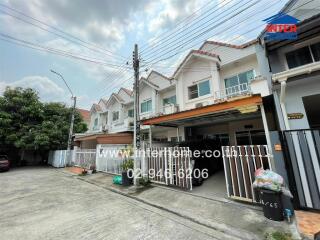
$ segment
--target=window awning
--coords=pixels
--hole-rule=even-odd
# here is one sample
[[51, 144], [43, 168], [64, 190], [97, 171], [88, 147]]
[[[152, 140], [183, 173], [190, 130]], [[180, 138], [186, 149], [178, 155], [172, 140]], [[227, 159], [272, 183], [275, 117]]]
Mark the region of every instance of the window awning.
[[253, 112], [257, 111], [257, 108], [254, 107], [262, 103], [262, 98], [259, 94], [243, 98], [210, 105], [198, 108], [188, 110], [167, 115], [164, 115], [144, 120], [140, 120], [142, 125], [158, 125], [163, 126], [178, 125], [189, 120], [196, 119], [200, 117], [204, 118], [207, 117], [222, 117], [231, 113], [234, 114], [239, 114]]

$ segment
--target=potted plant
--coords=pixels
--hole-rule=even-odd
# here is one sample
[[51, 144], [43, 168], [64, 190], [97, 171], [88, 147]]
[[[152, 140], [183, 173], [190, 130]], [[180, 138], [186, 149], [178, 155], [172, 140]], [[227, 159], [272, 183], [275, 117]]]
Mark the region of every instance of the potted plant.
[[[133, 184], [133, 173], [134, 163], [133, 159], [126, 159], [121, 166], [122, 172], [122, 185], [124, 186], [128, 186]], [[127, 174], [130, 173], [129, 175]]]
[[96, 170], [95, 165], [90, 165], [88, 170], [87, 171], [88, 174], [91, 174], [96, 172]]

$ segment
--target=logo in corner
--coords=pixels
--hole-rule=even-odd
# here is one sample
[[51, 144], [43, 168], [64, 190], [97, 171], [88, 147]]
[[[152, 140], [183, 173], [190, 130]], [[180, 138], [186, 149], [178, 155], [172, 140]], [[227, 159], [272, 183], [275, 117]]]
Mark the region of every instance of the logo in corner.
[[267, 23], [266, 30], [266, 39], [269, 40], [294, 40], [298, 38], [297, 33], [297, 24], [299, 20], [289, 15], [282, 13], [280, 13], [263, 20]]

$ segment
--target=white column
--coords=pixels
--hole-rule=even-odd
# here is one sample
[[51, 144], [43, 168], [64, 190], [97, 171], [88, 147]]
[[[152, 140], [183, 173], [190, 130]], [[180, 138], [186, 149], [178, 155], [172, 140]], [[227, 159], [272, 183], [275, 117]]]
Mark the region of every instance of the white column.
[[211, 90], [215, 100], [216, 98], [215, 93], [218, 92], [220, 92], [221, 89], [220, 84], [220, 75], [218, 70], [217, 63], [215, 62], [210, 62], [211, 74]]
[[156, 98], [157, 100], [156, 96], [157, 94], [155, 89], [152, 89], [152, 93], [151, 97], [152, 103], [152, 112], [155, 113], [156, 113]]
[[175, 79], [176, 83], [176, 93], [177, 103], [179, 107], [179, 111], [183, 111], [184, 109], [184, 102], [183, 83], [182, 79], [183, 73], [181, 73], [179, 77], [179, 79]]
[[269, 155], [270, 153], [271, 157], [270, 156], [272, 168], [274, 170], [276, 169], [275, 166], [273, 155], [273, 151], [271, 141], [268, 125], [266, 116], [265, 111], [263, 104], [262, 102], [260, 105], [260, 106], [262, 118], [265, 134], [269, 151]]

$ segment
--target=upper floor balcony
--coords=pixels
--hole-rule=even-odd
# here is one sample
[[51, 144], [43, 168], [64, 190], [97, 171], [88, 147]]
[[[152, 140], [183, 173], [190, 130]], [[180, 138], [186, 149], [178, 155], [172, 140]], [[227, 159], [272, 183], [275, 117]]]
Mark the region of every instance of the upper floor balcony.
[[175, 113], [179, 111], [179, 108], [177, 104], [176, 104], [171, 103], [167, 104], [161, 107], [161, 108], [159, 113], [163, 115]]
[[252, 93], [252, 91], [249, 83], [240, 83], [242, 84], [235, 85], [215, 92], [215, 101], [219, 101], [230, 100], [228, 99], [234, 98], [251, 95]]
[[116, 121], [111, 123], [108, 128], [108, 132], [110, 133], [125, 132], [132, 131], [134, 130], [134, 126], [133, 121], [135, 120], [131, 117], [127, 117], [121, 121]]

